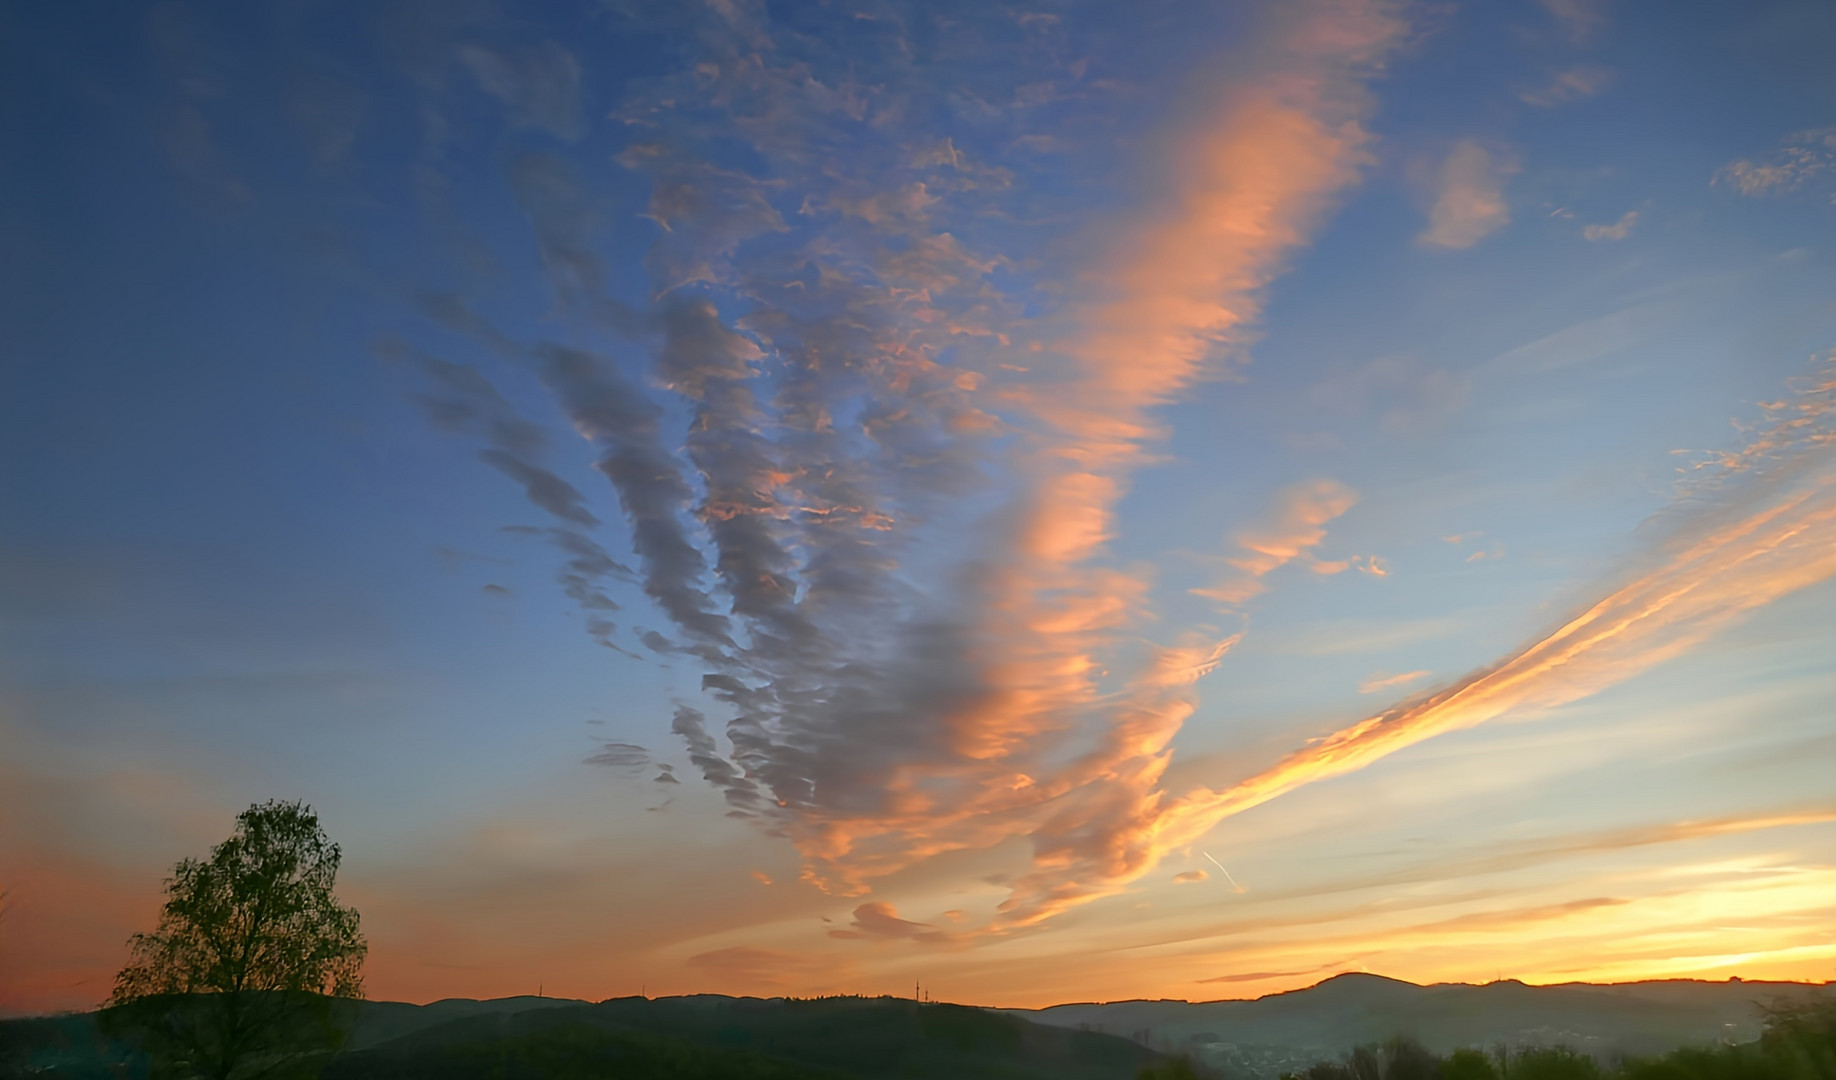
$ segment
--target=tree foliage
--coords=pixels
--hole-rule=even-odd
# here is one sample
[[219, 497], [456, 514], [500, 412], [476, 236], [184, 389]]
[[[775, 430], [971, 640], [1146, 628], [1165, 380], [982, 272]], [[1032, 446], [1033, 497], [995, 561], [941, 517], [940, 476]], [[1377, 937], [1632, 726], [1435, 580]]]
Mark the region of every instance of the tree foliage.
[[1283, 1074], [1283, 1080], [1836, 1080], [1836, 998], [1781, 1003], [1765, 1009], [1766, 1023], [1761, 1039], [1750, 1043], [1683, 1047], [1661, 1057], [1624, 1061], [1609, 1069], [1589, 1055], [1565, 1046], [1511, 1048], [1500, 1043], [1490, 1055], [1473, 1048], [1460, 1048], [1441, 1058], [1410, 1038], [1396, 1038], [1380, 1047], [1358, 1046], [1341, 1061], [1322, 1061], [1298, 1072]]
[[238, 816], [236, 833], [213, 849], [209, 860], [183, 859], [166, 883], [167, 899], [156, 931], [132, 936], [130, 964], [118, 974], [110, 1005], [152, 995], [252, 991], [307, 992], [354, 998], [362, 996], [361, 966], [367, 950], [356, 909], [339, 906], [332, 891], [342, 852], [326, 837], [315, 814], [303, 804], [273, 801], [251, 807]]
[[1441, 1080], [1498, 1080], [1499, 1072], [1491, 1057], [1476, 1048], [1462, 1047], [1453, 1051], [1442, 1064], [1439, 1073]]
[[1509, 1059], [1506, 1074], [1510, 1080], [1599, 1080], [1603, 1075], [1602, 1069], [1592, 1057], [1565, 1046], [1522, 1048]]
[[156, 930], [130, 939], [131, 960], [118, 975], [104, 1015], [111, 1028], [134, 1039], [153, 1056], [156, 1071], [164, 1076], [240, 1080], [296, 1070], [305, 1062], [337, 1046], [346, 1009], [336, 1003], [362, 997], [361, 967], [367, 951], [357, 910], [339, 905], [333, 891], [341, 854], [304, 803], [270, 801], [239, 814], [235, 832], [204, 860], [181, 860], [165, 885], [167, 897]]
[[710, 1045], [639, 1031], [610, 1031], [583, 1024], [561, 1024], [532, 1033], [485, 1041], [426, 1047], [411, 1055], [360, 1052], [343, 1056], [327, 1070], [326, 1080], [649, 1080], [851, 1080], [855, 1075], [722, 1046]]
[[1137, 1080], [1200, 1080], [1199, 1075], [1189, 1059], [1183, 1056], [1177, 1056], [1158, 1066], [1144, 1066], [1137, 1072]]

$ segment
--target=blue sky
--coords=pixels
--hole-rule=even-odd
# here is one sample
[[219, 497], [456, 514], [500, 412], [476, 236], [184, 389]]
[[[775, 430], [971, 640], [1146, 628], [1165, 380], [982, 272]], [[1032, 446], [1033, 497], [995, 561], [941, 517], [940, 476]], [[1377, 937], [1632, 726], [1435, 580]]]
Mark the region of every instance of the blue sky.
[[892, 991], [918, 971], [944, 995], [994, 1004], [1264, 993], [1358, 966], [1413, 979], [1830, 976], [1836, 808], [1822, 779], [1836, 751], [1830, 436], [1836, 17], [1817, 4], [1309, 2], [1291, 5], [903, 5], [83, 4], [1, 7], [0, 242], [0, 722], [8, 1010], [99, 1001], [171, 863], [216, 841], [251, 800], [306, 798], [346, 849], [344, 888], [367, 916], [373, 997], [567, 993]]

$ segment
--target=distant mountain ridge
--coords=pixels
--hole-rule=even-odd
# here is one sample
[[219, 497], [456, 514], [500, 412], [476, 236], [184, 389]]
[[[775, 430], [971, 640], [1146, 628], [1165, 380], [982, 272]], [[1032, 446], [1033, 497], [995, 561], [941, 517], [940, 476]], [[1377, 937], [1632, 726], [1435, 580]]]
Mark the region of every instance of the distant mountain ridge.
[[1686, 1045], [1749, 1041], [1760, 1034], [1764, 1006], [1783, 1000], [1836, 999], [1836, 986], [1826, 983], [1670, 980], [1612, 984], [1571, 983], [1533, 986], [1512, 979], [1483, 984], [1450, 983], [1423, 985], [1366, 973], [1345, 973], [1307, 988], [1251, 999], [1198, 1002], [1151, 1000], [1064, 1004], [1036, 1010], [1000, 1010], [1046, 1024], [1121, 1035], [1161, 1051], [1191, 1054], [1196, 1060], [1235, 1076], [1272, 1078], [1319, 1061], [1339, 1059], [1356, 1046], [1408, 1034], [1440, 1054], [1462, 1046], [1568, 1046], [1606, 1061], [1619, 1056], [1655, 1056]]

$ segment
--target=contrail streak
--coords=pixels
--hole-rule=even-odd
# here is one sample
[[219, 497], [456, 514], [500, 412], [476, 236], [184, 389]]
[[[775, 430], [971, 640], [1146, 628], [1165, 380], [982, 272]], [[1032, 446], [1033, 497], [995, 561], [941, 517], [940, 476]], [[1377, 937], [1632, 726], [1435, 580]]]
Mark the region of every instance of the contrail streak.
[[1222, 864], [1207, 852], [1201, 852], [1209, 860], [1221, 871], [1232, 886], [1235, 892], [1241, 894], [1248, 890], [1236, 882], [1234, 878]]
[[1765, 604], [1836, 577], [1836, 370], [1827, 366], [1794, 397], [1767, 407], [1773, 422], [1744, 449], [1720, 458], [1721, 482], [1681, 505], [1685, 527], [1650, 552], [1639, 572], [1551, 634], [1450, 686], [1426, 693], [1315, 741], [1257, 775], [1222, 790], [1199, 789], [1174, 804], [1156, 824], [1164, 850], [1195, 840], [1218, 822], [1309, 783], [1353, 772], [1424, 739], [1487, 722], [1513, 709], [1549, 708], [1578, 700], [1686, 652]]

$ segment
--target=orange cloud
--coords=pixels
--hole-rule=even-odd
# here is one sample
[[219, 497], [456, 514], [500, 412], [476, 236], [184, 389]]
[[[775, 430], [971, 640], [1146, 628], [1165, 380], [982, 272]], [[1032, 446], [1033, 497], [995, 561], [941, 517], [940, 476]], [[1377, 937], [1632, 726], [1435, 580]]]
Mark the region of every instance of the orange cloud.
[[[1317, 479], [1292, 486], [1280, 493], [1268, 518], [1235, 537], [1243, 552], [1227, 560], [1239, 573], [1213, 586], [1191, 591], [1229, 606], [1239, 605], [1265, 591], [1264, 576], [1293, 561], [1306, 558], [1326, 537], [1326, 526], [1357, 502], [1357, 495], [1341, 483], [1328, 479]], [[1317, 573], [1332, 574], [1351, 568], [1351, 561], [1312, 564]]]
[[[784, 827], [806, 859], [805, 879], [836, 894], [861, 895], [871, 880], [934, 855], [1027, 835], [1034, 843], [1034, 870], [1018, 879], [987, 933], [1028, 926], [1148, 868], [1150, 853], [1128, 840], [1153, 819], [1170, 742], [1192, 710], [1190, 684], [1214, 668], [1235, 639], [1192, 637], [1129, 662], [1132, 637], [1120, 633], [1145, 610], [1146, 579], [1099, 565], [1130, 473], [1150, 457], [1145, 447], [1159, 432], [1151, 413], [1247, 342], [1266, 288], [1369, 161], [1366, 83], [1405, 28], [1384, 0], [1320, 0], [1281, 8], [1255, 55], [1256, 71], [1218, 93], [1215, 106], [1175, 149], [1177, 186], [1087, 273], [1065, 337], [1028, 363], [1033, 380], [991, 390], [1036, 433], [1020, 465], [1031, 483], [1011, 526], [1012, 548], [981, 577], [968, 632], [976, 687], [944, 711], [941, 755], [915, 755], [878, 775], [871, 808], [799, 804]], [[1241, 534], [1237, 571], [1254, 577], [1308, 553], [1354, 496], [1329, 480], [1289, 491], [1268, 524]], [[842, 936], [936, 940], [934, 930], [865, 904]]]
[[1774, 406], [1775, 423], [1725, 465], [1725, 477], [1770, 466], [1724, 508], [1707, 507], [1655, 553], [1648, 567], [1560, 628], [1505, 659], [1446, 688], [1418, 697], [1315, 741], [1263, 772], [1226, 789], [1189, 794], [1158, 823], [1168, 847], [1189, 841], [1225, 817], [1260, 804], [1298, 786], [1350, 772], [1434, 735], [1479, 724], [1512, 710], [1547, 708], [1573, 701], [1631, 677], [1684, 652], [1754, 610], [1785, 595], [1836, 576], [1836, 472], [1830, 469], [1831, 431], [1817, 424], [1836, 411], [1836, 378], [1805, 388], [1796, 402]]
[[[1421, 981], [1466, 980], [1489, 975], [1508, 963], [1530, 982], [1603, 981], [1725, 973], [1819, 980], [1836, 945], [1804, 941], [1803, 926], [1824, 923], [1833, 912], [1829, 898], [1833, 873], [1829, 868], [1755, 865], [1727, 875], [1705, 874], [1678, 886], [1638, 893], [1643, 882], [1633, 882], [1625, 895], [1589, 895], [1502, 908], [1488, 908], [1400, 924], [1388, 917], [1404, 909], [1366, 905], [1283, 922], [1279, 917], [1257, 921], [1255, 932], [1227, 945], [1222, 955], [1241, 965], [1303, 973], [1309, 961], [1342, 968], [1350, 956], [1370, 968]], [[1185, 963], [1199, 970], [1216, 970], [1220, 957], [1212, 945]], [[1487, 900], [1484, 894], [1449, 897], [1418, 906], [1464, 905]], [[1532, 933], [1538, 942], [1534, 966], [1525, 967], [1521, 942]]]
[[1201, 984], [1256, 982], [1312, 975], [1339, 966], [1337, 963], [1298, 971], [1282, 971], [1278, 972], [1264, 971], [1246, 972], [1195, 980]]
[[[1149, 582], [1103, 563], [1119, 503], [1160, 433], [1154, 411], [1246, 349], [1268, 288], [1371, 159], [1366, 84], [1407, 29], [1393, 6], [1380, 0], [1320, 0], [1279, 6], [1234, 84], [1221, 87], [1171, 152], [1169, 189], [1074, 283], [1057, 329], [1028, 327], [1025, 365], [986, 364], [979, 379], [933, 358], [940, 336], [1000, 341], [979, 282], [996, 265], [947, 233], [919, 234], [925, 203], [853, 212], [847, 223], [893, 226], [904, 240], [872, 258], [886, 294], [853, 285], [849, 267], [827, 264], [795, 290], [832, 290], [836, 305], [870, 313], [865, 332], [804, 329], [791, 309], [748, 314], [745, 329], [778, 353], [803, 349], [811, 379], [841, 379], [841, 368], [813, 359], [845, 353], [874, 356], [869, 374], [889, 404], [861, 421], [876, 446], [902, 447], [885, 475], [907, 475], [941, 451], [969, 475], [986, 447], [933, 435], [978, 428], [993, 409], [1012, 440], [1018, 482], [997, 544], [982, 546], [957, 591], [936, 603], [879, 603], [873, 586], [896, 553], [849, 520], [901, 500], [872, 498], [884, 476], [844, 468], [849, 451], [817, 391], [790, 423], [798, 449], [758, 441], [773, 417], [732, 376], [752, 354], [715, 308], [673, 303], [665, 346], [668, 379], [698, 410], [688, 452], [708, 489], [704, 500], [659, 460], [654, 417], [639, 431], [588, 365], [558, 354], [547, 361], [581, 427], [600, 441], [626, 504], [656, 507], [648, 522], [677, 559], [643, 558], [644, 581], [710, 668], [702, 687], [732, 709], [727, 760], [699, 712], [684, 705], [674, 724], [706, 780], [722, 789], [735, 815], [766, 823], [799, 847], [805, 880], [836, 895], [864, 897], [876, 880], [937, 855], [1029, 838], [1034, 859], [988, 923], [948, 934], [877, 899], [860, 903], [840, 938], [928, 943], [1026, 928], [1137, 879], [1223, 817], [1318, 777], [1358, 767], [1402, 745], [1515, 708], [1566, 701], [1673, 654], [1808, 573], [1818, 547], [1787, 529], [1821, 527], [1816, 493], [1741, 532], [1665, 554], [1681, 561], [1532, 648], [1474, 677], [1328, 737], [1242, 785], [1175, 796], [1163, 788], [1173, 739], [1194, 709], [1192, 684], [1214, 668], [1232, 642], [1188, 636], [1169, 648], [1137, 648]], [[1467, 142], [1450, 154], [1425, 243], [1466, 247], [1509, 220], [1501, 189], [1510, 164]], [[1234, 569], [1250, 582], [1311, 553], [1352, 496], [1327, 481], [1299, 490], [1267, 526], [1241, 534]], [[685, 218], [658, 241], [683, 267], [718, 266], [734, 241], [693, 251]], [[680, 526], [692, 508], [720, 556], [703, 561]], [[976, 315], [948, 317], [936, 299], [948, 290]], [[940, 482], [910, 492], [930, 499], [955, 490]], [[800, 564], [829, 575], [796, 588]], [[1345, 560], [1380, 577], [1381, 560]], [[732, 610], [703, 584], [720, 579]]]
[[829, 936], [842, 939], [868, 939], [887, 940], [908, 939], [936, 943], [954, 939], [955, 935], [948, 934], [928, 924], [902, 919], [892, 905], [884, 902], [875, 901], [858, 905], [853, 912], [853, 918], [849, 928], [829, 931]]
[[[1023, 555], [995, 581], [996, 610], [1037, 626], [1041, 609], [1114, 607], [1102, 598], [1141, 590], [1139, 580], [1086, 566], [1101, 551], [1127, 474], [1146, 459], [1144, 444], [1158, 433], [1150, 413], [1246, 342], [1267, 287], [1369, 160], [1365, 82], [1406, 29], [1390, 4], [1338, 0], [1284, 8], [1262, 49], [1256, 78], [1222, 94], [1216, 112], [1176, 151], [1180, 187], [1090, 275], [1075, 338], [1059, 346], [1065, 377], [1025, 403], [1045, 423], [1048, 437], [1031, 461], [1040, 492], [1023, 528]], [[1151, 654], [1122, 697], [1099, 693], [1094, 656], [1114, 643], [1100, 635], [991, 639], [1017, 660], [1007, 667], [1010, 708], [978, 721], [1030, 739], [1076, 715], [1101, 715], [1099, 743], [1067, 767], [1028, 776], [1025, 828], [1034, 844], [1034, 871], [1016, 880], [991, 929], [998, 932], [1035, 924], [1147, 870], [1159, 855], [1136, 841], [1160, 816], [1160, 780], [1170, 760], [1169, 743], [1193, 708], [1186, 673], [1203, 674], [1230, 643], [1185, 645]], [[1286, 492], [1268, 523], [1240, 534], [1235, 569], [1249, 582], [1309, 552], [1355, 497], [1341, 485], [1322, 479]], [[1228, 597], [1243, 598], [1247, 591], [1225, 584]]]
[[1459, 855], [1338, 882], [1332, 887], [1338, 891], [1354, 891], [1506, 873], [1569, 859], [1708, 838], [1744, 834], [1772, 829], [1825, 824], [1836, 820], [1836, 811], [1825, 806], [1768, 813], [1731, 815], [1717, 818], [1641, 825], [1535, 839], [1502, 845], [1490, 845], [1481, 852]]
[[1211, 673], [1219, 664], [1227, 652], [1241, 640], [1241, 633], [1213, 642], [1200, 637], [1185, 645], [1163, 648], [1156, 653], [1153, 665], [1139, 681], [1140, 686], [1169, 687], [1188, 685]]
[[[1002, 907], [1003, 925], [1028, 926], [1142, 876], [1169, 851], [1192, 844], [1219, 821], [1308, 783], [1351, 772], [1434, 735], [1476, 725], [1513, 710], [1549, 708], [1582, 698], [1681, 654], [1760, 606], [1836, 575], [1836, 473], [1829, 454], [1836, 441], [1826, 421], [1836, 412], [1836, 375], [1826, 375], [1770, 410], [1774, 422], [1682, 501], [1690, 509], [1640, 572], [1556, 630], [1480, 672], [1309, 743], [1269, 769], [1222, 790], [1201, 789], [1173, 798], [1159, 786], [1166, 764], [1165, 741], [1192, 707], [1183, 697], [1140, 693], [1117, 720], [1115, 750], [1102, 760], [1105, 782], [1099, 791], [1079, 791], [1033, 833], [1037, 864]], [[1642, 836], [1607, 838], [1611, 842], [1643, 842], [1796, 822], [1801, 815], [1773, 820], [1688, 823], [1665, 827], [1658, 840]]]
[[1408, 684], [1431, 674], [1428, 670], [1418, 670], [1410, 672], [1387, 676], [1374, 677], [1360, 684], [1358, 693], [1367, 694]]

